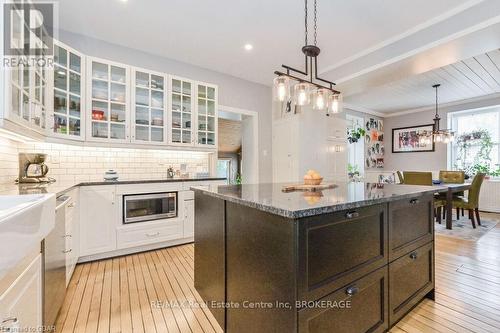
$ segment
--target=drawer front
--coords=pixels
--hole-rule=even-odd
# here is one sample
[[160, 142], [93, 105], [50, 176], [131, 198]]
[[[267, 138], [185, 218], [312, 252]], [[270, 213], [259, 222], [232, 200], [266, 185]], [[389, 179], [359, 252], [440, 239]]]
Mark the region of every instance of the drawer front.
[[376, 205], [369, 207], [306, 218], [299, 221], [299, 276], [298, 280], [299, 300], [316, 300], [363, 276], [388, 263], [388, 254], [386, 205]]
[[182, 220], [172, 219], [165, 222], [158, 222], [161, 224], [159, 225], [143, 227], [124, 228], [117, 230], [117, 238], [118, 248], [122, 249], [137, 246], [152, 244], [160, 242], [183, 238], [183, 227]]
[[413, 250], [433, 240], [434, 234], [433, 195], [424, 196], [401, 200], [389, 203], [389, 254], [390, 262]]
[[307, 307], [299, 311], [299, 333], [312, 333], [333, 332], [338, 333], [385, 332], [388, 327], [388, 274], [387, 267], [383, 267], [368, 275], [356, 281], [321, 299], [315, 305], [311, 304]]
[[413, 251], [412, 251], [389, 265], [389, 287], [390, 321], [391, 325], [395, 323], [405, 315], [410, 310], [428, 293], [434, 289], [434, 257], [433, 242], [430, 243]]

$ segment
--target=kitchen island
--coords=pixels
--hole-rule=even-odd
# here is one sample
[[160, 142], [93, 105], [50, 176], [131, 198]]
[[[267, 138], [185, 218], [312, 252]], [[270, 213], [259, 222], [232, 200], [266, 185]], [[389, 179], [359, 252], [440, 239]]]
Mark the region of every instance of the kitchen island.
[[362, 183], [338, 183], [335, 188], [316, 192], [282, 192], [283, 184], [233, 185], [192, 188], [195, 192], [195, 287], [208, 305], [223, 329], [230, 332], [385, 332], [424, 298], [434, 298], [434, 233], [433, 194], [445, 190], [440, 187]]

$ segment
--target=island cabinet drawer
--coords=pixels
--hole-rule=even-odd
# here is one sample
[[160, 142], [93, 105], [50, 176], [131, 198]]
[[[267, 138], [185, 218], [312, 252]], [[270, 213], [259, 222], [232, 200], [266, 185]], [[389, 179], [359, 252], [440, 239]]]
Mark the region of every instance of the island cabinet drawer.
[[388, 263], [388, 244], [387, 240], [388, 230], [386, 212], [386, 205], [374, 205], [368, 207], [299, 219], [298, 240], [298, 294], [299, 300], [316, 300], [365, 275]]
[[433, 240], [434, 234], [433, 207], [433, 195], [429, 195], [401, 200], [389, 203], [389, 252], [390, 262], [413, 250]]
[[434, 267], [433, 265], [434, 261], [433, 242], [408, 253], [399, 259], [389, 264], [389, 287], [390, 325], [394, 324], [400, 319], [428, 293], [434, 288]]
[[311, 303], [299, 311], [299, 327], [298, 331], [301, 333], [314, 333], [331, 332], [340, 333], [385, 332], [388, 328], [389, 323], [388, 316], [388, 278], [387, 265], [358, 280], [321, 299], [317, 302]]

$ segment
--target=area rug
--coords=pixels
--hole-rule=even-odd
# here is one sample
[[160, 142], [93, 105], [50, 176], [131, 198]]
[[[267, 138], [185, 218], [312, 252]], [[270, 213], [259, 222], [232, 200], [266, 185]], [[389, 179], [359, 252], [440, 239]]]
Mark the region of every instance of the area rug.
[[435, 223], [435, 230], [436, 234], [444, 236], [458, 238], [471, 241], [477, 241], [495, 227], [499, 221], [487, 217], [481, 218], [481, 226], [476, 224], [476, 229], [473, 228], [471, 221], [467, 217], [467, 213], [466, 216], [457, 221], [456, 219], [452, 221], [453, 225], [451, 230], [446, 229], [445, 221], [442, 221], [442, 224]]

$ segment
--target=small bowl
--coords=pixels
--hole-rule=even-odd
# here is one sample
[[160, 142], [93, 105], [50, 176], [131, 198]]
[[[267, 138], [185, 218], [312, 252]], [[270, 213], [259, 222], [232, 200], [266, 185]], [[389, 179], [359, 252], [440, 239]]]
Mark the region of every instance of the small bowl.
[[304, 179], [304, 184], [307, 185], [320, 185], [323, 180], [323, 178], [318, 178], [320, 179]]

